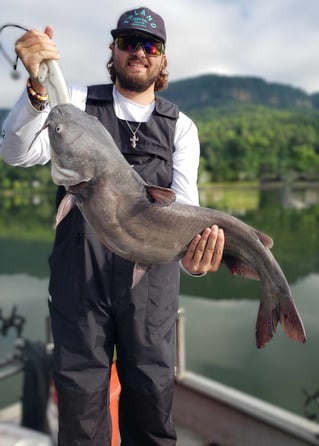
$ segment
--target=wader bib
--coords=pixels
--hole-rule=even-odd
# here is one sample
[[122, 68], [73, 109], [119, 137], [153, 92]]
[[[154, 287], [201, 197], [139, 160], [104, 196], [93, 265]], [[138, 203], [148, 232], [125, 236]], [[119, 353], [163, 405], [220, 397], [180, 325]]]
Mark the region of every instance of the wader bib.
[[[113, 254], [99, 242], [90, 226], [83, 218], [78, 209], [74, 208], [57, 228], [53, 251], [49, 259], [51, 273], [49, 286], [50, 300], [49, 304], [55, 348], [54, 371], [59, 403], [59, 446], [107, 446], [111, 444], [111, 431], [108, 410], [110, 369], [115, 345], [117, 354], [117, 367], [121, 385], [119, 412], [121, 442], [122, 446], [172, 446], [176, 444], [176, 434], [171, 418], [174, 378], [175, 352], [175, 324], [178, 307], [179, 283], [179, 267], [177, 263], [166, 265], [154, 265], [135, 288], [131, 290], [133, 263]], [[86, 111], [98, 117], [112, 135], [121, 152], [147, 183], [170, 188], [172, 181], [172, 161], [174, 135], [178, 111], [176, 106], [160, 98], [156, 98], [156, 107], [149, 122], [141, 124], [137, 135], [139, 139], [136, 148], [132, 148], [130, 139], [132, 135], [125, 121], [116, 118], [113, 108], [112, 85], [101, 85], [88, 88]], [[57, 205], [66, 191], [59, 187], [57, 195]]]

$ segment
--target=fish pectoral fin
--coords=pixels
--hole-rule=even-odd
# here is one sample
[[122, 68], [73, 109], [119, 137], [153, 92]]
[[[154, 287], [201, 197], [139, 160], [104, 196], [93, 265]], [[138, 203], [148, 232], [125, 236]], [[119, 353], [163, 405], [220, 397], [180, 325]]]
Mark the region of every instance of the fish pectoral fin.
[[244, 264], [241, 260], [236, 258], [232, 256], [226, 255], [224, 254], [223, 258], [223, 262], [228, 268], [231, 272], [234, 275], [254, 280], [260, 280], [260, 278], [258, 272], [248, 265]]
[[260, 231], [256, 231], [256, 233], [259, 239], [265, 247], [270, 248], [268, 249], [272, 248], [273, 244], [273, 239], [271, 237], [264, 233]]
[[56, 227], [58, 226], [60, 222], [64, 219], [76, 204], [77, 199], [75, 195], [68, 193], [67, 193], [62, 200], [59, 205], [56, 216]]
[[142, 279], [147, 271], [149, 271], [150, 267], [149, 265], [137, 264], [135, 264], [133, 270], [132, 280], [132, 284], [131, 288], [133, 289]]
[[152, 185], [146, 185], [147, 192], [150, 196], [153, 202], [153, 205], [162, 207], [167, 206], [176, 201], [176, 196], [175, 192], [171, 189]]

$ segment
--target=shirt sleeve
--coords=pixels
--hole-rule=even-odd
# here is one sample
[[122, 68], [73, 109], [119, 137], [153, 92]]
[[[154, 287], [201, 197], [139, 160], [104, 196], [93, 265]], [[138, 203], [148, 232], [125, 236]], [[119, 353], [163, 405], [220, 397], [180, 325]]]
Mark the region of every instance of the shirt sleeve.
[[173, 175], [172, 188], [176, 194], [176, 198], [178, 202], [185, 204], [199, 205], [199, 199], [197, 185], [197, 181], [200, 151], [200, 146], [197, 128], [192, 120], [184, 114], [180, 112], [176, 125], [174, 145], [175, 145], [175, 150], [173, 154]]
[[[25, 167], [32, 166], [38, 164], [46, 164], [50, 159], [50, 145], [47, 130], [41, 130], [43, 127], [50, 110], [49, 106], [44, 111], [38, 111], [33, 108], [28, 97], [25, 89], [17, 102], [11, 110], [3, 123], [2, 136], [0, 142], [0, 152], [5, 162], [11, 165]], [[69, 91], [72, 103], [82, 109], [85, 109], [87, 91], [87, 87], [71, 87]]]
[[[173, 175], [172, 188], [175, 192], [177, 201], [184, 204], [199, 205], [199, 198], [197, 185], [198, 171], [200, 152], [200, 146], [197, 128], [191, 119], [181, 112], [180, 112], [178, 122], [177, 120], [175, 135], [175, 150], [173, 156]], [[207, 273], [199, 274], [193, 274], [185, 269], [181, 259], [179, 263], [181, 270], [188, 275], [194, 277], [203, 277]]]
[[50, 110], [38, 111], [33, 108], [29, 100], [26, 90], [25, 90], [7, 116], [3, 124], [2, 136], [0, 146], [0, 151], [5, 162], [11, 165], [27, 167], [37, 164], [44, 164], [48, 162], [50, 157], [49, 152], [49, 143], [46, 129], [36, 136], [43, 126]]

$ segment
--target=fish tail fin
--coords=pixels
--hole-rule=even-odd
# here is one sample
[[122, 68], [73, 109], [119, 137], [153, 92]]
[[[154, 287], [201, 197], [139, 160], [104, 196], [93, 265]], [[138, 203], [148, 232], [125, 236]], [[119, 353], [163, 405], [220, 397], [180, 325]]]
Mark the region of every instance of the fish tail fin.
[[277, 325], [280, 318], [280, 312], [279, 305], [271, 309], [266, 305], [263, 298], [260, 303], [256, 324], [256, 342], [257, 348], [261, 348], [267, 343], [269, 342], [276, 332]]
[[300, 316], [293, 299], [290, 297], [287, 299], [283, 299], [280, 303], [280, 322], [286, 334], [292, 339], [299, 342], [304, 343], [306, 342], [306, 335], [303, 323]]
[[267, 303], [265, 299], [261, 299], [256, 324], [256, 342], [257, 348], [263, 347], [275, 334], [278, 322], [280, 322], [286, 335], [292, 339], [299, 342], [304, 343], [306, 342], [306, 336], [303, 324], [293, 299], [290, 295], [288, 297], [277, 299], [277, 303], [272, 309]]

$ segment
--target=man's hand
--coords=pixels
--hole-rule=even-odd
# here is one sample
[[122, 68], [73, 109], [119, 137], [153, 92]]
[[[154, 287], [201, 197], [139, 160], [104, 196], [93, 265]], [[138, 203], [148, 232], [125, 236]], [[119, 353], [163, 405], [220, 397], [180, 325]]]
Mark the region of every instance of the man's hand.
[[33, 88], [41, 95], [45, 90], [44, 87], [37, 79], [40, 64], [45, 60], [56, 60], [60, 58], [59, 53], [55, 44], [52, 40], [53, 34], [53, 29], [51, 26], [47, 26], [44, 32], [36, 30], [31, 30], [25, 33], [21, 38], [16, 41], [15, 47], [16, 53], [19, 57], [24, 65], [30, 76]]
[[186, 253], [182, 259], [183, 267], [192, 274], [202, 274], [208, 272], [216, 272], [219, 268], [222, 259], [224, 246], [224, 231], [214, 224], [211, 228], [206, 228], [201, 235], [199, 234], [195, 236], [190, 244]]

